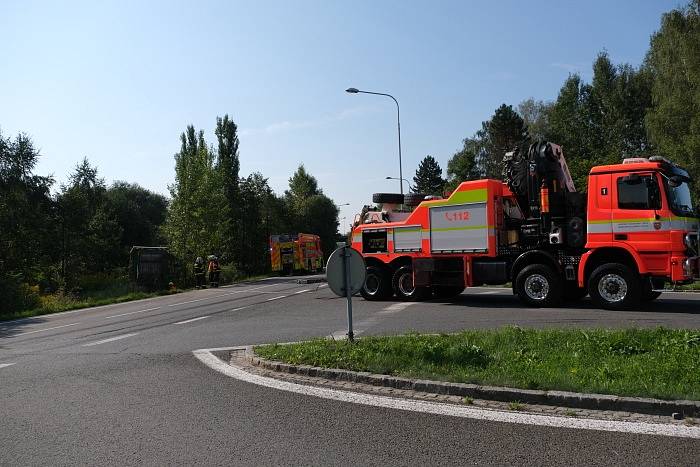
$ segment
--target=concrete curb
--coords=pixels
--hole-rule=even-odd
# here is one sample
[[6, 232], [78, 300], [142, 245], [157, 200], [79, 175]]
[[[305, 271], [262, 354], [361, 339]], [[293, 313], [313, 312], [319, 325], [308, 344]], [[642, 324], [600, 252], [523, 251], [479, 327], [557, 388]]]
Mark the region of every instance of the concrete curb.
[[298, 279], [297, 282], [299, 284], [306, 284], [321, 283], [325, 283], [327, 278], [323, 277], [318, 277], [318, 278]]
[[552, 390], [546, 391], [487, 386], [426, 380], [415, 380], [387, 375], [328, 368], [315, 367], [307, 365], [295, 365], [266, 360], [254, 355], [252, 348], [247, 348], [246, 355], [253, 365], [274, 371], [339, 381], [343, 381], [431, 393], [505, 402], [516, 402], [583, 409], [631, 412], [645, 414], [670, 416], [675, 413], [691, 417], [700, 415], [700, 401], [676, 400], [671, 401], [647, 398], [624, 397], [600, 394], [591, 394]]

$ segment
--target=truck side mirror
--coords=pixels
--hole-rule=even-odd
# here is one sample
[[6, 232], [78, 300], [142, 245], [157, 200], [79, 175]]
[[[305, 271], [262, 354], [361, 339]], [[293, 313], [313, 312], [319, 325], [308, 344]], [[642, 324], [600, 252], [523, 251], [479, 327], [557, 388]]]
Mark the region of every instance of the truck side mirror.
[[677, 176], [671, 176], [668, 180], [670, 186], [675, 188], [676, 187], [680, 186], [683, 182], [683, 177]]

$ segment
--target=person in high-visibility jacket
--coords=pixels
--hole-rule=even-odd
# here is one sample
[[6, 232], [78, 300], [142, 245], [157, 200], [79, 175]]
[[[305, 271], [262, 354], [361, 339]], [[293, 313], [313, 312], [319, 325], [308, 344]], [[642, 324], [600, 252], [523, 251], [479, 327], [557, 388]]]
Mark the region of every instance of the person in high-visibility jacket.
[[204, 268], [204, 261], [202, 257], [197, 257], [194, 263], [193, 267], [195, 279], [195, 288], [200, 289], [205, 287], [204, 282], [204, 277], [205, 273]]
[[219, 287], [220, 265], [217, 256], [211, 256], [208, 266], [209, 280], [211, 287]]

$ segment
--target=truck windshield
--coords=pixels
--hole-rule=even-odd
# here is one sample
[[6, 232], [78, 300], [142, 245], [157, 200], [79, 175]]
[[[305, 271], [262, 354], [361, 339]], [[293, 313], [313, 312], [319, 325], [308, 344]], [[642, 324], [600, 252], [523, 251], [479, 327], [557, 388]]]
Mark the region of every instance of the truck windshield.
[[694, 214], [690, 191], [688, 184], [689, 183], [683, 182], [676, 186], [667, 179], [665, 179], [666, 190], [667, 190], [670, 208], [673, 212], [679, 215], [686, 216], [691, 216]]

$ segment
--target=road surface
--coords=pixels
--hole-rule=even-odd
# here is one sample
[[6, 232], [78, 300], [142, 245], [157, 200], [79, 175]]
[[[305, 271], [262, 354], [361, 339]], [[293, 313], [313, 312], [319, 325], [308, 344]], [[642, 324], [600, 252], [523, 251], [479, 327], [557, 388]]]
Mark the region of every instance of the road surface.
[[[205, 464], [219, 465], [320, 464], [401, 465], [414, 464], [565, 464], [691, 465], [700, 457], [700, 440], [556, 428], [458, 418], [359, 405], [311, 397], [245, 383], [210, 370], [191, 354], [196, 349], [293, 340], [346, 333], [344, 301], [332, 295], [324, 284], [298, 284], [289, 278], [268, 280], [89, 309], [0, 324], [0, 465], [64, 465]], [[411, 330], [435, 332], [506, 325], [599, 327], [656, 326], [700, 328], [700, 294], [667, 294], [641, 312], [611, 312], [594, 309], [588, 301], [561, 309], [531, 309], [522, 307], [507, 289], [473, 289], [456, 300], [415, 304], [354, 301], [356, 334], [402, 333]]]

